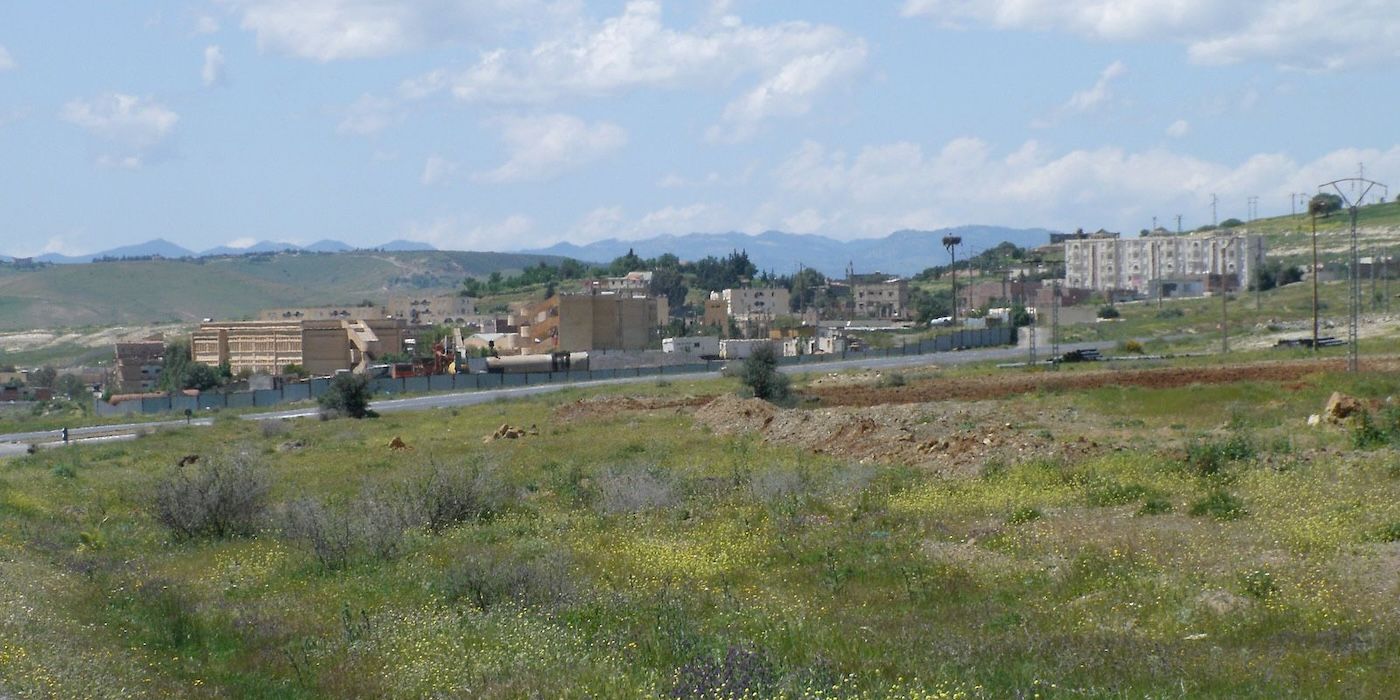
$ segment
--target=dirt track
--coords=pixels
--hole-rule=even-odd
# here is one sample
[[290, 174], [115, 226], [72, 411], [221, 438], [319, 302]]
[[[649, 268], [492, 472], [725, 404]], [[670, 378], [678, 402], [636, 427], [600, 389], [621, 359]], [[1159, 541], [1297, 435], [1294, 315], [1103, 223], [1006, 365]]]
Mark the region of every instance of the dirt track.
[[[1130, 386], [1159, 389], [1204, 384], [1220, 384], [1247, 381], [1294, 381], [1311, 374], [1323, 371], [1340, 371], [1345, 369], [1345, 360], [1328, 360], [1318, 361], [1274, 362], [1206, 367], [1123, 370], [1100, 370], [1054, 373], [1012, 373], [972, 378], [940, 378], [920, 380], [904, 386], [883, 388], [867, 387], [844, 387], [816, 388], [805, 391], [805, 395], [819, 398], [822, 406], [868, 407], [889, 404], [921, 403], [948, 400], [980, 400], [1004, 398], [1040, 390], [1054, 391], [1091, 389], [1106, 386]], [[1376, 361], [1366, 361], [1366, 367], [1377, 367]], [[1394, 365], [1392, 361], [1386, 363], [1388, 369]]]

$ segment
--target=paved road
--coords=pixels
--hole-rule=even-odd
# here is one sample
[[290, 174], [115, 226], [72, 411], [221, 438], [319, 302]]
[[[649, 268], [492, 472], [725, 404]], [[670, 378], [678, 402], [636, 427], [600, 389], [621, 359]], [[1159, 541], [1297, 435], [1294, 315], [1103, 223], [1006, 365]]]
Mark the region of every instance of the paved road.
[[[372, 402], [371, 408], [381, 413], [460, 407], [533, 396], [574, 388], [655, 382], [660, 378], [683, 379], [718, 377], [719, 371], [659, 376], [653, 375], [569, 383], [547, 384], [499, 389], [427, 395], [397, 399], [383, 399]], [[918, 355], [852, 359], [780, 367], [782, 372], [793, 374], [861, 369], [891, 369], [933, 364], [944, 365], [1024, 359], [1026, 349], [1004, 347]], [[140, 431], [185, 426], [187, 420], [173, 420], [70, 428], [70, 441], [89, 442], [98, 440], [131, 439]], [[0, 434], [0, 457], [22, 454], [30, 443], [50, 447], [62, 446], [60, 430]], [[249, 420], [275, 420], [315, 416], [319, 411], [314, 406], [286, 410], [244, 414], [242, 418]], [[1104, 343], [1062, 344], [1061, 352], [1098, 347]], [[211, 426], [212, 418], [197, 418], [187, 423], [196, 426]]]

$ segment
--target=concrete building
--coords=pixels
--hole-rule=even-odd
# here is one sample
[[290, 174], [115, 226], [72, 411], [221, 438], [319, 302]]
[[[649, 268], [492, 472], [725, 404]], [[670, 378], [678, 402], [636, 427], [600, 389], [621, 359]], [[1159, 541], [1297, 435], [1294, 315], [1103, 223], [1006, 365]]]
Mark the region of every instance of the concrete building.
[[653, 276], [653, 271], [634, 271], [620, 277], [608, 277], [583, 281], [583, 290], [592, 293], [614, 293], [623, 296], [648, 296]]
[[194, 361], [214, 366], [227, 363], [235, 374], [246, 371], [258, 374], [279, 374], [289, 364], [300, 365], [313, 375], [329, 375], [341, 370], [366, 371], [370, 362], [385, 355], [403, 353], [405, 320], [382, 319], [338, 320], [226, 322], [204, 323], [190, 336]]
[[1155, 280], [1189, 279], [1204, 275], [1224, 275], [1227, 289], [1242, 289], [1249, 284], [1264, 255], [1264, 243], [1261, 237], [1244, 233], [1214, 231], [1206, 233], [1183, 235], [1153, 235], [1129, 239], [1100, 237], [1065, 240], [1065, 283], [1068, 287], [1104, 291], [1125, 290], [1147, 295]]
[[896, 320], [912, 317], [907, 280], [897, 277], [876, 274], [870, 275], [852, 276], [851, 295], [852, 310], [856, 318], [885, 319]]
[[339, 306], [297, 307], [267, 309], [261, 310], [258, 315], [258, 321], [277, 322], [293, 322], [319, 320], [357, 320], [382, 319], [387, 315], [384, 307], [378, 305], [368, 306]]
[[519, 346], [523, 354], [600, 350], [642, 350], [650, 345], [655, 329], [666, 323], [668, 315], [666, 298], [635, 297], [613, 294], [591, 294], [561, 295], [557, 294], [523, 311], [521, 318]]
[[672, 353], [692, 356], [698, 358], [715, 358], [720, 356], [720, 339], [715, 336], [692, 336], [686, 337], [666, 338], [662, 340], [662, 351], [666, 353]]
[[718, 294], [712, 293], [712, 297], [705, 300], [702, 319], [702, 323], [706, 326], [713, 326], [719, 328], [723, 332], [727, 330], [729, 316], [728, 311], [728, 305]]
[[447, 324], [448, 325], [461, 325], [466, 324], [477, 315], [476, 300], [470, 297], [454, 294], [429, 296], [399, 296], [391, 297], [383, 315], [406, 320], [410, 326]]
[[727, 315], [741, 322], [771, 320], [777, 316], [790, 314], [790, 291], [781, 287], [774, 288], [740, 288], [726, 289], [720, 292], [720, 297], [725, 303]]
[[165, 357], [165, 343], [161, 340], [149, 340], [145, 341], [117, 343], [115, 347], [115, 361], [111, 379], [114, 393], [137, 393], [151, 391], [159, 385]]

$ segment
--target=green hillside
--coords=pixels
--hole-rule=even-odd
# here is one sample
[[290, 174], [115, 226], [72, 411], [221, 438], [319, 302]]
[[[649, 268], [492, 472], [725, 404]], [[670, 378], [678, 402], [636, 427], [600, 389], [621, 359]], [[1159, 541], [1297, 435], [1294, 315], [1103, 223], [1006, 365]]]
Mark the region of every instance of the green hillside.
[[483, 276], [497, 270], [508, 273], [543, 260], [553, 262], [558, 258], [517, 254], [426, 251], [404, 252], [356, 252], [335, 254], [300, 253], [189, 260], [151, 260], [51, 266], [29, 271], [0, 265], [0, 330], [123, 324], [197, 320], [204, 317], [239, 318], [269, 307], [324, 304], [352, 304], [364, 299], [380, 300], [395, 293], [444, 291], [458, 287], [465, 276]]

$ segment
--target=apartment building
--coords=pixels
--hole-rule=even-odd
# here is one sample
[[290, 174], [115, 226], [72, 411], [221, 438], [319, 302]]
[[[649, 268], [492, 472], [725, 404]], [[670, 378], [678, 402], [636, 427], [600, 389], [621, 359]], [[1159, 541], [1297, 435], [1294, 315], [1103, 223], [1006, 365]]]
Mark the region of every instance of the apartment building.
[[1184, 235], [1152, 235], [1129, 239], [1102, 237], [1065, 240], [1065, 283], [1067, 287], [1100, 291], [1125, 290], [1147, 294], [1156, 280], [1181, 280], [1219, 275], [1227, 289], [1243, 289], [1250, 283], [1265, 254], [1263, 237], [1233, 232], [1209, 232]]

